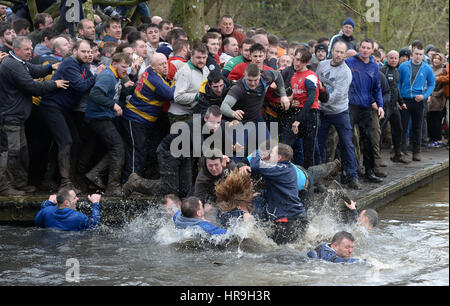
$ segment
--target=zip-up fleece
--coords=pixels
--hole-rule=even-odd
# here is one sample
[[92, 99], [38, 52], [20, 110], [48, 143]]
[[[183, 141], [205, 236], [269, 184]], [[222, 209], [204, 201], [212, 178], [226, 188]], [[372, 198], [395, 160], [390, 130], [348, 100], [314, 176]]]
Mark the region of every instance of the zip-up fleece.
[[399, 82], [398, 87], [402, 98], [409, 99], [413, 99], [419, 95], [423, 95], [425, 102], [433, 91], [435, 87], [435, 78], [433, 73], [432, 68], [422, 61], [421, 65], [414, 80], [412, 82], [411, 80], [412, 60], [400, 64], [399, 69]]

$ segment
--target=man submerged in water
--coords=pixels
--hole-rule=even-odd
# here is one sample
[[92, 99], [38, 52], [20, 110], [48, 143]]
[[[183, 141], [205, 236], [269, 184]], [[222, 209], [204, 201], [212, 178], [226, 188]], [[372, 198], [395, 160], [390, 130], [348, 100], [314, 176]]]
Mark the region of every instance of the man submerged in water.
[[365, 227], [370, 230], [374, 228], [378, 223], [379, 221], [378, 217], [378, 213], [373, 209], [366, 209], [360, 212], [359, 214], [356, 208], [356, 204], [354, 201], [350, 200], [350, 204], [346, 201], [344, 201], [347, 207], [351, 210], [353, 221], [353, 222]]
[[332, 239], [331, 243], [325, 243], [327, 242], [321, 244], [313, 250], [312, 250], [307, 253], [307, 256], [314, 259], [320, 259], [331, 262], [336, 263], [353, 263], [361, 261], [357, 258], [352, 258], [353, 251], [354, 245], [354, 238], [352, 234], [345, 231], [342, 231], [335, 234]]

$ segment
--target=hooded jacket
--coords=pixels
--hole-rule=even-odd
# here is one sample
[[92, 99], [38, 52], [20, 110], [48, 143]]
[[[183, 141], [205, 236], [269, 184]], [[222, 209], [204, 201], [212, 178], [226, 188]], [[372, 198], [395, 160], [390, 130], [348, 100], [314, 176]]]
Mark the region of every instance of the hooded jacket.
[[356, 50], [355, 40], [353, 36], [352, 35], [349, 37], [345, 35], [344, 34], [342, 30], [340, 30], [340, 32], [332, 37], [330, 40], [328, 52], [328, 59], [330, 59], [332, 58], [331, 51], [333, 47], [336, 42], [341, 41], [345, 42], [347, 46], [348, 51], [349, 50], [351, 49]]
[[60, 209], [53, 203], [47, 200], [42, 202], [40, 211], [38, 213], [35, 217], [35, 224], [39, 227], [48, 228], [52, 228], [64, 231], [80, 231], [94, 228], [100, 221], [100, 203], [92, 203], [92, 213], [90, 218], [82, 213], [69, 208]]
[[420, 67], [414, 80], [411, 80], [412, 60], [402, 63], [399, 67], [399, 82], [398, 87], [402, 98], [407, 99], [413, 99], [419, 95], [423, 95], [425, 102], [433, 91], [435, 86], [435, 79], [434, 74], [432, 68], [422, 61]]
[[227, 94], [229, 90], [233, 83], [228, 79], [223, 79], [224, 83], [224, 87], [221, 96], [217, 96], [213, 91], [211, 87], [208, 83], [208, 78], [202, 84], [200, 88], [198, 97], [198, 101], [196, 105], [193, 109], [194, 113], [199, 113], [204, 115], [209, 107], [213, 105], [221, 106], [223, 100]]
[[315, 249], [308, 252], [307, 256], [314, 259], [320, 259], [331, 262], [336, 263], [354, 263], [359, 261], [359, 259], [355, 258], [344, 258], [337, 255], [335, 250], [331, 248], [331, 246], [330, 245], [326, 243], [322, 243]]
[[225, 229], [218, 227], [207, 221], [197, 218], [188, 218], [182, 215], [180, 210], [174, 214], [173, 219], [176, 228], [180, 229], [184, 229], [197, 226], [207, 233], [213, 235], [223, 235], [227, 233]]
[[44, 77], [52, 72], [52, 64], [44, 66], [40, 65], [34, 65], [23, 61], [11, 52], [8, 57], [4, 58], [0, 66], [0, 113], [3, 116], [4, 124], [17, 125], [21, 125], [27, 120], [31, 113], [32, 107], [32, 96], [41, 96], [57, 89], [57, 85], [55, 81], [51, 80], [42, 82], [33, 80]]

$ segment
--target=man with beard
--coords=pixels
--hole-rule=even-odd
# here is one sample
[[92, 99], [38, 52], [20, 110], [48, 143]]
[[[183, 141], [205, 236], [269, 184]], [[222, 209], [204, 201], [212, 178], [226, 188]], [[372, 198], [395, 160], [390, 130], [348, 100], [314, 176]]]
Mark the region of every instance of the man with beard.
[[[113, 56], [111, 65], [99, 75], [90, 93], [87, 107], [85, 113], [85, 120], [90, 128], [93, 130], [100, 140], [106, 146], [109, 157], [109, 161], [108, 182], [105, 194], [109, 196], [121, 196], [121, 179], [122, 169], [124, 162], [124, 145], [120, 134], [113, 120], [122, 115], [122, 109], [119, 104], [122, 87], [122, 79], [126, 77], [128, 69], [132, 63], [132, 61], [128, 54], [121, 53], [117, 53]], [[127, 82], [125, 86], [129, 85], [134, 86], [133, 82]], [[99, 163], [105, 163], [105, 159], [102, 159]], [[100, 167], [98, 164], [94, 167]]]
[[2, 52], [8, 53], [13, 49], [12, 47], [13, 41], [16, 37], [16, 34], [11, 24], [7, 23], [9, 24], [5, 24], [0, 27], [0, 39], [3, 43], [3, 45], [1, 49], [0, 50]]
[[61, 179], [60, 184], [61, 188], [66, 187], [75, 190], [71, 180], [71, 156], [70, 154], [73, 142], [77, 142], [79, 139], [73, 120], [70, 114], [74, 107], [78, 106], [83, 95], [91, 89], [95, 82], [97, 75], [91, 73], [89, 63], [89, 57], [92, 52], [89, 41], [80, 41], [75, 44], [73, 51], [73, 55], [62, 62], [60, 68], [57, 70], [52, 79], [63, 79], [69, 81], [69, 87], [68, 91], [58, 90], [43, 96], [39, 108], [39, 110], [52, 136], [58, 147], [58, 161], [59, 171]]
[[173, 56], [168, 59], [168, 70], [167, 79], [172, 82], [174, 78], [177, 71], [181, 69], [187, 62], [190, 59], [191, 55], [189, 41], [182, 39], [177, 39], [173, 45]]
[[230, 38], [226, 38], [223, 42], [223, 47], [224, 51], [223, 52], [220, 56], [220, 65], [224, 65], [231, 59], [238, 56], [239, 54], [239, 47], [238, 43], [236, 39], [232, 37], [228, 37]]
[[228, 76], [235, 66], [241, 63], [249, 63], [251, 60], [250, 53], [250, 49], [255, 43], [254, 39], [247, 38], [245, 39], [244, 39], [240, 45], [240, 55], [230, 59], [224, 67], [222, 72], [226, 78]]

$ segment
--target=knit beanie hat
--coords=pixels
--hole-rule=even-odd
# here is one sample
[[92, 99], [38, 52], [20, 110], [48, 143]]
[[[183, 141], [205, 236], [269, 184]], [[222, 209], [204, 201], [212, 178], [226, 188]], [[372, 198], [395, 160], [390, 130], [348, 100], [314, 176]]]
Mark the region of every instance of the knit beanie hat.
[[315, 48], [315, 53], [316, 53], [321, 50], [326, 51], [324, 52], [328, 52], [328, 50], [327, 45], [323, 44], [317, 44]]
[[348, 18], [344, 21], [343, 26], [347, 25], [351, 25], [354, 29], [355, 25], [355, 24], [352, 18], [348, 17], [350, 18]]

